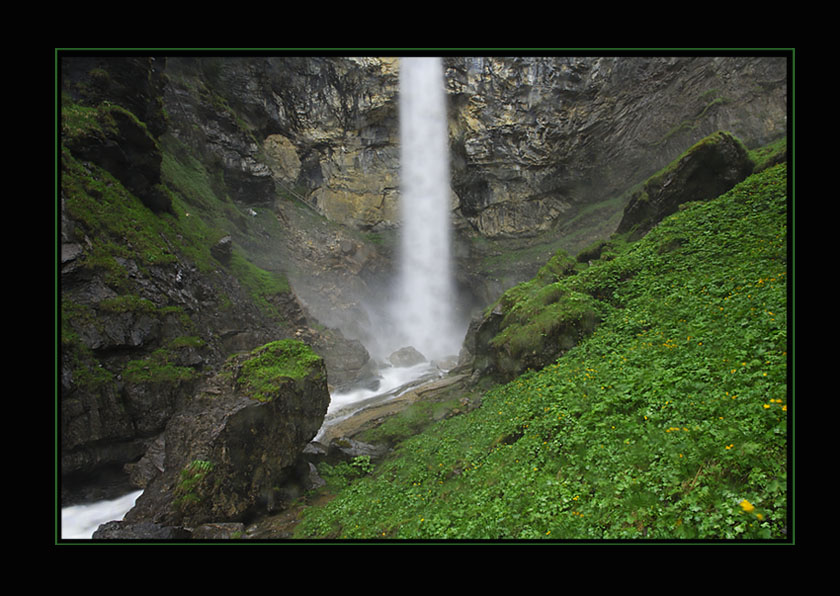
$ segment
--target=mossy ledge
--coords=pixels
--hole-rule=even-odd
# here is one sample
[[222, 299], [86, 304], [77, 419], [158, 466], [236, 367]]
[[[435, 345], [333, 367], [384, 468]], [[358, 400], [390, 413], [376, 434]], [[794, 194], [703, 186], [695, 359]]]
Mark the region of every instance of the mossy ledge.
[[322, 374], [322, 359], [306, 344], [298, 340], [286, 339], [269, 343], [250, 352], [247, 359], [239, 365], [239, 372], [236, 385], [253, 399], [260, 401], [272, 401], [278, 394], [281, 387], [290, 380], [298, 382], [313, 374]]

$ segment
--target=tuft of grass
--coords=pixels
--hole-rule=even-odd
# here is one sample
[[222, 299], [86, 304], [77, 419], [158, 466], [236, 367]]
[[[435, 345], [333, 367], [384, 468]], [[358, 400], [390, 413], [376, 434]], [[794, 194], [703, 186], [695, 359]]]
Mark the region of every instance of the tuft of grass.
[[184, 510], [192, 504], [200, 502], [201, 498], [201, 490], [202, 484], [212, 472], [215, 468], [215, 464], [209, 460], [197, 460], [190, 461], [179, 473], [179, 480], [174, 492], [175, 498], [174, 505], [179, 509]]
[[174, 364], [175, 354], [172, 350], [165, 348], [159, 348], [146, 358], [129, 361], [123, 371], [123, 378], [129, 383], [164, 383], [188, 381], [196, 377], [196, 371], [192, 368]]

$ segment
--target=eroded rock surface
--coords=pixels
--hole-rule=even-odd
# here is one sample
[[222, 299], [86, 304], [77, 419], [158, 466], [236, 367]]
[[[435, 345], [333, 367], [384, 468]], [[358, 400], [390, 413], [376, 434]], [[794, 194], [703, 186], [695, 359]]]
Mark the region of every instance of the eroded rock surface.
[[109, 524], [107, 538], [136, 538], [135, 532], [153, 526], [176, 537], [204, 524], [238, 523], [253, 515], [280, 507], [283, 496], [281, 486], [300, 472], [299, 456], [321, 426], [329, 403], [324, 361], [302, 343], [294, 340], [284, 340], [268, 344], [247, 354], [235, 357], [216, 375], [204, 383], [188, 404], [171, 417], [164, 436], [165, 454], [161, 472], [151, 480], [122, 524]]

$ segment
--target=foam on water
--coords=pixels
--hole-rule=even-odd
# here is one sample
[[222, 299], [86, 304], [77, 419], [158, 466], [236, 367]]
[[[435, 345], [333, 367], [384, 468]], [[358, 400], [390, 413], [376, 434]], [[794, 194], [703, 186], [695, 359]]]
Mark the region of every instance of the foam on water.
[[89, 504], [78, 505], [62, 508], [61, 513], [61, 538], [66, 539], [90, 539], [95, 531], [101, 524], [111, 521], [120, 521], [132, 507], [143, 491], [135, 491], [113, 500], [101, 501]]

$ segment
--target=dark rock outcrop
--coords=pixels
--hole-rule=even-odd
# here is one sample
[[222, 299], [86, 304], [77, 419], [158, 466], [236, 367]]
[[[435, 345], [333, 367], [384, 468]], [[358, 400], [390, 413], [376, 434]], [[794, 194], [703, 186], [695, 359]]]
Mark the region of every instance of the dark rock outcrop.
[[702, 140], [693, 146], [673, 164], [647, 181], [640, 190], [632, 194], [617, 230], [618, 234], [630, 232], [631, 239], [638, 239], [665, 217], [676, 212], [680, 204], [695, 201], [705, 201], [719, 196], [746, 178], [753, 171], [753, 165], [742, 143], [730, 133], [720, 131]]
[[154, 212], [169, 212], [172, 208], [171, 198], [161, 183], [161, 151], [156, 137], [165, 130], [166, 120], [161, 102], [164, 81], [161, 70], [163, 61], [152, 57], [86, 57], [75, 59], [61, 59], [62, 92], [95, 111], [93, 118], [98, 121], [98, 126], [79, 126], [72, 119], [63, 121], [62, 142], [78, 159], [95, 163], [109, 172]]
[[283, 484], [296, 477], [301, 453], [320, 427], [329, 403], [324, 361], [302, 343], [295, 340], [284, 340], [268, 344], [249, 353], [232, 358], [220, 373], [207, 380], [188, 404], [170, 419], [164, 436], [165, 456], [161, 472], [151, 480], [123, 522], [102, 529], [101, 536], [109, 538], [138, 538], [135, 532], [152, 528], [173, 536], [182, 536], [203, 524], [238, 523], [259, 512], [271, 511], [281, 506]]
[[490, 341], [499, 333], [504, 314], [501, 304], [496, 304], [491, 310], [474, 317], [469, 324], [458, 362], [459, 368], [471, 370], [476, 380], [486, 373], [492, 373], [495, 367], [495, 359], [493, 351], [490, 347]]
[[[362, 345], [318, 325], [303, 308], [282, 273], [261, 270], [242, 259], [241, 239], [257, 235], [228, 199], [219, 202], [239, 235], [231, 235], [229, 229], [192, 228], [215, 196], [190, 196], [199, 203], [173, 212], [169, 199], [186, 189], [163, 175], [164, 149], [160, 137], [169, 125], [163, 109], [164, 60], [151, 58], [66, 56], [61, 61], [62, 102], [60, 180], [61, 251], [60, 256], [61, 324], [59, 408], [62, 499], [68, 504], [87, 491], [86, 484], [103, 470], [130, 466], [138, 487], [146, 486], [156, 467], [135, 466], [147, 450], [154, 448], [169, 419], [190, 399], [201, 380], [215, 371], [230, 353], [249, 350], [276, 339], [298, 337], [319, 348], [340, 383], [352, 378], [370, 357]], [[193, 171], [180, 164], [178, 173], [193, 183], [203, 175], [199, 165]], [[201, 192], [225, 195], [232, 189], [222, 180], [217, 187], [200, 186]], [[172, 161], [197, 164], [193, 156], [168, 154]]]

